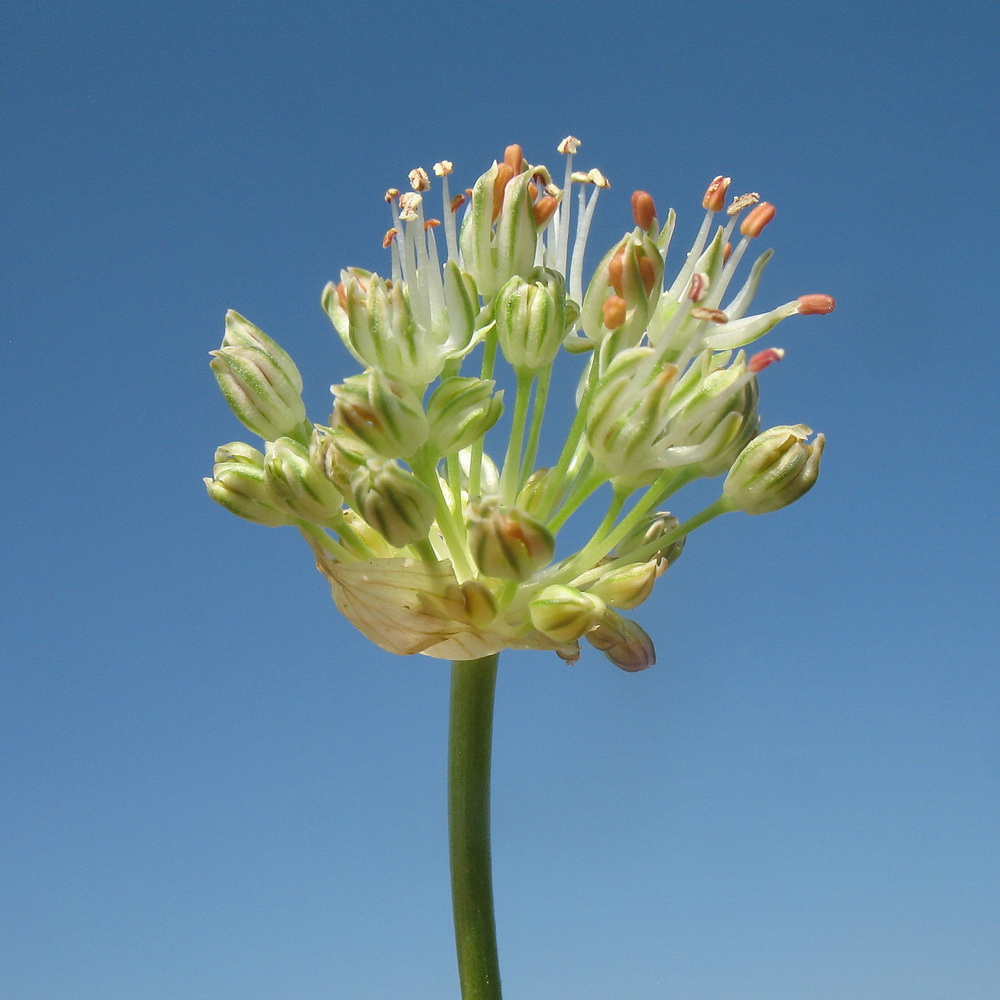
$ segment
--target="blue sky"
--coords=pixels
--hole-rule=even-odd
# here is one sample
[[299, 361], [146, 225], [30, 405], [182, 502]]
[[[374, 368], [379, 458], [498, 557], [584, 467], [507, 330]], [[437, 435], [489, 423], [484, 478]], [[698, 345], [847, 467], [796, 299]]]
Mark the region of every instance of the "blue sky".
[[267, 3], [9, 4], [1, 16], [0, 373], [8, 447], [2, 648], [0, 994], [13, 1000], [295, 1000], [456, 996], [445, 839], [446, 662], [383, 654], [340, 619], [299, 538], [229, 518], [202, 491], [215, 446], [241, 435], [206, 366], [228, 307], [247, 315], [285, 345], [304, 372], [311, 415], [325, 416], [329, 385], [355, 370], [318, 305], [321, 287], [347, 264], [383, 268], [384, 192], [414, 166], [449, 157], [468, 184], [513, 140], [537, 163], [569, 132], [582, 138], [581, 163], [609, 174], [589, 257], [631, 225], [627, 197], [638, 186], [679, 211], [679, 234], [693, 237], [706, 181], [721, 172], [779, 206], [765, 241], [777, 251], [757, 299], [766, 308], [813, 290], [837, 296], [834, 315], [790, 321], [769, 338], [789, 355], [761, 381], [764, 423], [806, 422], [829, 436], [820, 484], [801, 504], [767, 517], [727, 516], [700, 530], [637, 616], [658, 645], [657, 667], [628, 676], [591, 653], [570, 669], [550, 654], [509, 654], [501, 664], [495, 733], [494, 844], [500, 949], [507, 997], [588, 1000], [994, 1000], [1000, 993], [1000, 774], [995, 427], [993, 206], [997, 175], [995, 13], [988, 4], [621, 4], [355, 6]]

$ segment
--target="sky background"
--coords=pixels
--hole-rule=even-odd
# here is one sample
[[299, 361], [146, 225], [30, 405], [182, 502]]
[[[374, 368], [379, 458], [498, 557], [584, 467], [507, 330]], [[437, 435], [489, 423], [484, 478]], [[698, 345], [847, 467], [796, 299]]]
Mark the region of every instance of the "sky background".
[[[727, 516], [701, 529], [637, 615], [658, 646], [657, 666], [629, 676], [589, 649], [572, 669], [550, 654], [510, 653], [501, 660], [494, 738], [494, 860], [501, 959], [507, 1000], [995, 1000], [1000, 994], [1000, 672], [998, 668], [995, 243], [997, 13], [989, 3], [522, 4], [30, 3], [13, 1], [0, 13], [0, 395], [6, 440], [0, 698], [0, 995], [7, 1000], [305, 1000], [457, 997], [447, 867], [444, 784], [449, 664], [382, 653], [341, 619], [297, 534], [240, 522], [207, 500], [202, 484], [217, 444], [247, 436], [222, 401], [207, 364], [231, 307], [281, 341], [303, 370], [313, 419], [327, 416], [330, 383], [356, 371], [318, 305], [322, 286], [348, 264], [384, 269], [385, 189], [445, 157], [468, 185], [514, 140], [532, 162], [554, 163], [564, 134], [581, 137], [580, 167], [599, 166], [615, 185], [601, 200], [588, 263], [631, 225], [627, 197], [638, 186], [679, 211], [677, 247], [694, 237], [705, 183], [721, 172], [779, 206], [763, 242], [777, 249], [756, 301], [767, 309], [807, 291], [837, 296], [834, 315], [789, 320], [765, 341], [789, 352], [761, 381], [764, 424], [805, 422], [829, 435], [820, 484], [802, 503], [768, 517]], [[675, 501], [685, 516], [709, 494]]]

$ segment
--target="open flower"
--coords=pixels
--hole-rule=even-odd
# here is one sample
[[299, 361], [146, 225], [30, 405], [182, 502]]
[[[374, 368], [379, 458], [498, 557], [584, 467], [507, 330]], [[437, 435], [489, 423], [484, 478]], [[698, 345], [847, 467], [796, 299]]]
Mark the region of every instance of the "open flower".
[[[784, 352], [770, 347], [749, 357], [741, 350], [790, 316], [830, 313], [831, 297], [811, 293], [755, 315], [749, 309], [772, 251], [761, 253], [740, 279], [741, 262], [777, 213], [753, 192], [728, 201], [729, 178], [715, 177], [701, 201], [706, 213], [692, 247], [673, 273], [668, 265], [677, 216], [670, 210], [661, 226], [652, 196], [642, 190], [632, 195], [633, 226], [607, 251], [585, 283], [585, 250], [598, 196], [611, 185], [601, 171], [574, 169], [579, 142], [570, 136], [557, 147], [564, 160], [560, 183], [514, 144], [462, 194], [449, 194], [450, 161], [433, 166], [441, 191], [441, 219], [426, 215], [431, 176], [419, 167], [410, 173], [410, 191], [389, 190], [388, 275], [348, 266], [323, 292], [323, 306], [361, 371], [333, 385], [334, 408], [327, 425], [306, 420], [298, 370], [277, 344], [234, 312], [212, 367], [237, 417], [265, 440], [263, 452], [244, 444], [220, 450], [209, 496], [241, 516], [270, 525], [293, 525], [304, 535], [341, 611], [366, 637], [391, 652], [457, 659], [485, 657], [504, 649], [548, 649], [573, 662], [584, 640], [626, 671], [642, 670], [654, 661], [652, 641], [640, 625], [618, 613], [642, 605], [693, 529], [726, 510], [762, 513], [788, 504], [808, 490], [817, 476], [823, 438], [808, 446], [801, 424], [758, 433], [759, 375]], [[554, 365], [573, 361], [582, 368], [568, 437], [553, 443], [542, 432]], [[682, 521], [657, 508], [687, 483], [728, 474], [717, 502]], [[559, 531], [602, 488], [609, 507], [579, 551], [562, 552]]]

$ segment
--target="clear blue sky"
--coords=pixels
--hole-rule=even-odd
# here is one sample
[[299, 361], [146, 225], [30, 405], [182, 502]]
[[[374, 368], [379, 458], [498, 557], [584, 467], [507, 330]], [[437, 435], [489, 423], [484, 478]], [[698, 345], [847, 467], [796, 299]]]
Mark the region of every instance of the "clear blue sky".
[[693, 235], [705, 182], [723, 172], [779, 206], [766, 241], [777, 250], [758, 299], [766, 308], [813, 290], [838, 297], [833, 316], [790, 321], [766, 341], [789, 350], [762, 386], [764, 423], [807, 422], [830, 438], [819, 485], [801, 504], [767, 517], [729, 516], [702, 529], [638, 615], [659, 648], [656, 668], [628, 676], [592, 652], [570, 669], [551, 654], [509, 654], [501, 664], [495, 738], [494, 851], [501, 956], [508, 1000], [995, 1000], [1000, 994], [1000, 674], [998, 670], [995, 243], [997, 14], [989, 3], [521, 4], [40, 3], [21, 2], [0, 14], [0, 367], [6, 447], [0, 726], [0, 995], [7, 1000], [366, 1000], [456, 997], [447, 868], [444, 783], [448, 664], [382, 653], [341, 621], [298, 536], [240, 522], [209, 502], [202, 487], [215, 446], [241, 435], [206, 366], [231, 306], [281, 340], [304, 372], [312, 415], [323, 417], [330, 384], [355, 371], [318, 305], [321, 287], [345, 265], [383, 266], [384, 192], [414, 166], [448, 157], [467, 184], [512, 140], [540, 163], [567, 132], [582, 137], [581, 164], [601, 166], [615, 185], [600, 204], [598, 233], [608, 242], [629, 226], [628, 194], [643, 186]]

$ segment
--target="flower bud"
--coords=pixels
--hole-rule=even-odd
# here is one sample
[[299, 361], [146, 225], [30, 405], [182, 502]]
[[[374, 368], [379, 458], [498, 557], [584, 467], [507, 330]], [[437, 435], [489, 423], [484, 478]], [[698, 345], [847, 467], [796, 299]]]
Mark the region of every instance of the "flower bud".
[[496, 332], [501, 349], [506, 359], [519, 374], [535, 374], [552, 364], [568, 330], [576, 320], [578, 311], [572, 301], [567, 299], [563, 275], [548, 268], [535, 267], [525, 276], [514, 275], [498, 292], [495, 307]]
[[635, 622], [624, 618], [612, 610], [608, 610], [599, 625], [584, 636], [590, 644], [603, 652], [612, 663], [628, 672], [638, 672], [655, 664], [655, 652], [652, 641], [642, 628]]
[[607, 610], [604, 600], [590, 592], [582, 592], [569, 586], [553, 585], [546, 588], [529, 603], [529, 613], [532, 624], [540, 632], [549, 638], [559, 642], [572, 642], [580, 638], [599, 623]]
[[629, 564], [604, 574], [591, 586], [588, 593], [603, 600], [607, 605], [619, 609], [631, 609], [640, 605], [652, 592], [655, 581], [665, 567], [661, 560], [654, 558], [645, 562]]
[[475, 563], [484, 575], [523, 582], [530, 579], [536, 570], [548, 564], [554, 555], [554, 539], [550, 532], [539, 522], [517, 507], [501, 505], [499, 499], [491, 498], [469, 506], [469, 547]]
[[415, 453], [426, 440], [429, 428], [419, 397], [413, 389], [402, 383], [389, 379], [377, 370], [372, 370], [348, 378], [341, 384], [330, 387], [335, 397], [334, 424], [346, 428], [383, 458], [407, 457]]
[[267, 486], [277, 507], [307, 521], [322, 524], [340, 512], [343, 498], [331, 481], [310, 461], [309, 450], [303, 445], [285, 436], [272, 443], [268, 443], [264, 467]]
[[826, 438], [820, 433], [810, 445], [804, 443], [813, 430], [801, 424], [790, 426], [777, 426], [762, 432], [746, 446], [735, 461], [724, 483], [723, 494], [733, 509], [738, 509], [750, 514], [761, 514], [779, 509], [795, 501], [810, 489], [816, 480]]
[[[552, 470], [548, 468], [538, 468], [530, 475], [521, 489], [516, 499], [516, 506], [527, 513], [534, 515], [537, 511], [550, 486], [552, 479]], [[561, 483], [554, 501], [557, 502], [562, 499], [564, 489]]]
[[[680, 526], [679, 520], [668, 511], [661, 511], [653, 515], [628, 534], [615, 550], [616, 556], [625, 557], [636, 551], [647, 552], [649, 544], [671, 533]], [[684, 547], [686, 540], [686, 536], [667, 544], [655, 552], [656, 560], [670, 566], [678, 559]]]
[[315, 425], [310, 442], [309, 451], [310, 460], [334, 485], [342, 495], [347, 495], [351, 492], [350, 480], [357, 468], [365, 466], [370, 459], [378, 458], [376, 452], [346, 429], [339, 427], [332, 428]]
[[495, 381], [455, 376], [442, 381], [428, 400], [426, 413], [430, 428], [428, 442], [435, 455], [451, 454], [469, 446], [481, 438], [496, 423], [503, 411], [502, 391], [492, 396]]
[[216, 465], [225, 463], [242, 464], [247, 464], [262, 468], [265, 456], [257, 449], [250, 445], [243, 442], [231, 442], [216, 449], [214, 460]]
[[374, 459], [356, 471], [351, 480], [351, 497], [358, 513], [393, 546], [400, 548], [425, 538], [435, 517], [434, 498], [426, 486], [410, 473], [398, 466], [395, 462]]
[[495, 620], [497, 613], [497, 604], [492, 592], [481, 582], [477, 580], [467, 580], [460, 585], [467, 618], [476, 627], [485, 627]]
[[[288, 355], [261, 332], [257, 331], [263, 341], [269, 341], [277, 349], [272, 353], [261, 347], [241, 342], [230, 346], [225, 341], [219, 350], [211, 352], [213, 358], [210, 365], [224, 397], [239, 420], [249, 429], [268, 441], [287, 435], [306, 433], [303, 428], [306, 418], [305, 409], [301, 396], [302, 380]], [[229, 314], [242, 321], [238, 328], [242, 332], [246, 327], [257, 330], [236, 314]]]
[[[294, 519], [276, 506], [267, 486], [262, 465], [242, 459], [216, 463], [213, 472], [214, 479], [204, 478], [208, 494], [216, 502], [238, 516], [266, 526], [281, 526], [293, 523]], [[264, 457], [258, 452], [262, 462]]]

